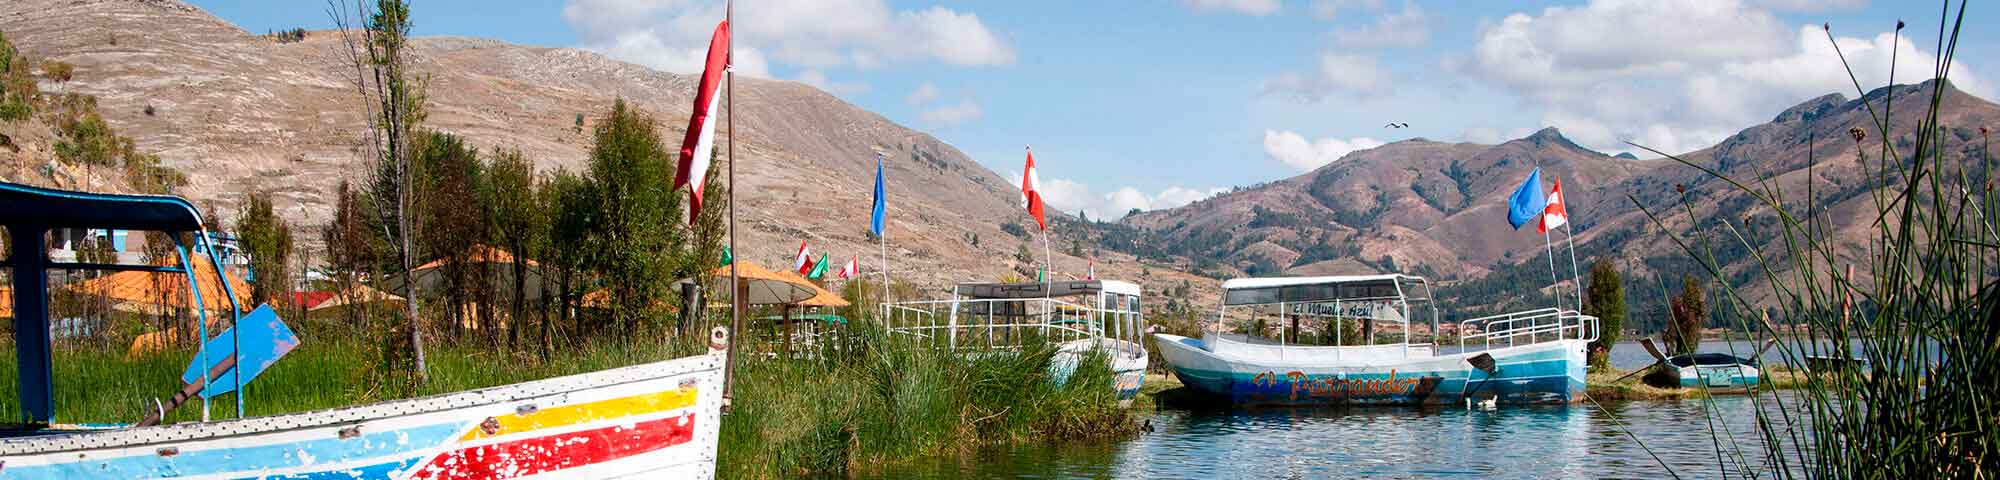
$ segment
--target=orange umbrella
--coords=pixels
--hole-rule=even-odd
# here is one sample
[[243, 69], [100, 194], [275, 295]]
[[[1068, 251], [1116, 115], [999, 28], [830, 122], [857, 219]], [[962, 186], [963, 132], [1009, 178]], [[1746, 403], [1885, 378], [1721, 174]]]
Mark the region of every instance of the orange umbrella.
[[0, 289], [0, 318], [9, 318], [13, 317], [13, 297], [11, 289]]
[[[123, 271], [92, 279], [68, 284], [62, 288], [86, 295], [99, 296], [122, 303], [120, 307], [141, 313], [157, 314], [166, 309], [182, 310], [195, 308], [195, 303], [189, 292], [187, 274], [143, 271]], [[227, 311], [232, 307], [218, 279], [214, 265], [206, 258], [197, 256], [191, 259], [204, 309], [212, 311]], [[241, 276], [232, 273], [228, 275], [229, 289], [245, 312], [253, 307], [250, 303], [251, 286]]]
[[850, 306], [848, 302], [835, 293], [827, 290], [791, 271], [785, 271], [778, 274], [787, 277], [793, 281], [811, 286], [816, 295], [796, 304], [802, 307], [827, 307], [836, 308]]
[[[735, 260], [742, 287], [747, 293], [745, 301], [751, 305], [774, 305], [795, 304], [814, 298], [820, 291], [816, 286], [794, 274], [786, 275], [767, 269], [749, 261], [739, 258]], [[725, 285], [730, 276], [731, 267], [726, 265], [711, 271], [717, 283]], [[716, 289], [716, 298], [727, 302], [736, 289]]]

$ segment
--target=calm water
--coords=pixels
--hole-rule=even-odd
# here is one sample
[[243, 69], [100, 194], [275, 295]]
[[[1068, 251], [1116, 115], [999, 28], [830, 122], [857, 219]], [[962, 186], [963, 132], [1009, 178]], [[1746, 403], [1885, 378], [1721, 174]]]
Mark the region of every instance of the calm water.
[[[1402, 478], [1666, 478], [1667, 467], [1685, 478], [1714, 478], [1726, 475], [1718, 461], [1716, 435], [1723, 435], [1722, 452], [1733, 458], [1727, 438], [1733, 435], [1743, 446], [1742, 455], [1761, 476], [1770, 473], [1755, 432], [1753, 401], [1741, 395], [1714, 398], [1714, 417], [1703, 414], [1711, 406], [1703, 400], [1606, 402], [1602, 410], [1590, 403], [1562, 406], [1503, 406], [1493, 411], [1469, 411], [1462, 408], [1359, 408], [1202, 411], [1167, 409], [1148, 417], [1156, 431], [1126, 442], [1090, 445], [1030, 445], [996, 449], [965, 457], [939, 459], [901, 466], [879, 473], [880, 478], [1339, 478], [1351, 476]], [[1643, 366], [1652, 360], [1635, 344], [1614, 348], [1614, 363], [1628, 368]], [[1618, 426], [1620, 422], [1653, 451], [1651, 455]], [[1734, 462], [1728, 463], [1727, 477], [1743, 476]], [[1772, 410], [1773, 395], [1763, 396], [1764, 408]], [[1721, 422], [1711, 436], [1711, 417]], [[1717, 343], [1714, 351], [1727, 352], [1728, 345]], [[1789, 404], [1795, 397], [1783, 392], [1780, 397]], [[1747, 356], [1748, 342], [1735, 346]]]

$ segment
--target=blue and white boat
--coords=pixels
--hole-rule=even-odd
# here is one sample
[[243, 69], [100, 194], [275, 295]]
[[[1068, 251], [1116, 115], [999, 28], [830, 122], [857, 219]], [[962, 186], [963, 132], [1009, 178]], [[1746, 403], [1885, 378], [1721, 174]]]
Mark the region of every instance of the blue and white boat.
[[[1455, 348], [1438, 344], [1438, 314], [1427, 280], [1415, 275], [1378, 275], [1232, 279], [1224, 283], [1223, 305], [1216, 321], [1206, 326], [1202, 339], [1155, 333], [1155, 347], [1185, 386], [1238, 405], [1567, 403], [1582, 400], [1585, 386], [1585, 346], [1598, 336], [1598, 319], [1570, 310], [1547, 308], [1472, 319], [1454, 325], [1460, 340]], [[1259, 319], [1279, 325], [1276, 340], [1222, 332], [1224, 324], [1255, 325]], [[1427, 331], [1412, 331], [1409, 320], [1413, 313], [1430, 321]], [[1312, 345], [1299, 342], [1302, 334], [1332, 345]], [[1359, 339], [1341, 331], [1349, 324], [1358, 324]], [[1399, 332], [1378, 332], [1377, 325], [1399, 327]]]

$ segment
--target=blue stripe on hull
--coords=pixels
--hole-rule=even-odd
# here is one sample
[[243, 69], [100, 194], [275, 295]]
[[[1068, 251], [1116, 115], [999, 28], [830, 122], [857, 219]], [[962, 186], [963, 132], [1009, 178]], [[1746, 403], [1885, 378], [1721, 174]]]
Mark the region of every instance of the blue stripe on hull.
[[1313, 374], [1275, 370], [1258, 373], [1229, 372], [1173, 367], [1174, 373], [1186, 386], [1228, 399], [1237, 405], [1420, 404], [1457, 404], [1467, 398], [1480, 399], [1495, 397], [1500, 403], [1565, 403], [1581, 400], [1585, 384], [1583, 363], [1572, 358], [1559, 348], [1515, 357], [1497, 358], [1497, 373], [1489, 378], [1485, 372], [1470, 368], [1430, 371], [1395, 371], [1388, 373]]
[[[462, 432], [462, 424], [448, 423], [399, 430], [368, 433], [349, 439], [330, 438], [297, 442], [197, 450], [185, 450], [171, 456], [145, 454], [88, 461], [43, 465], [7, 466], [0, 478], [157, 478], [267, 471], [319, 465], [329, 466], [325, 472], [308, 472], [274, 478], [390, 478], [416, 460], [414, 453], [440, 445]], [[364, 466], [332, 468], [349, 462], [363, 462]], [[365, 463], [369, 459], [380, 463]]]

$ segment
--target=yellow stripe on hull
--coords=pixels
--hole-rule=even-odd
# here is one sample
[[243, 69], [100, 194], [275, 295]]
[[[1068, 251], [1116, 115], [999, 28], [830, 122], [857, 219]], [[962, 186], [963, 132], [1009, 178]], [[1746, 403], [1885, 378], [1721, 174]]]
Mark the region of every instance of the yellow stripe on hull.
[[691, 387], [659, 392], [604, 400], [494, 417], [500, 427], [490, 434], [486, 433], [488, 428], [476, 427], [467, 432], [460, 440], [461, 442], [525, 432], [545, 428], [558, 427], [677, 409], [693, 406], [697, 397], [697, 388]]

